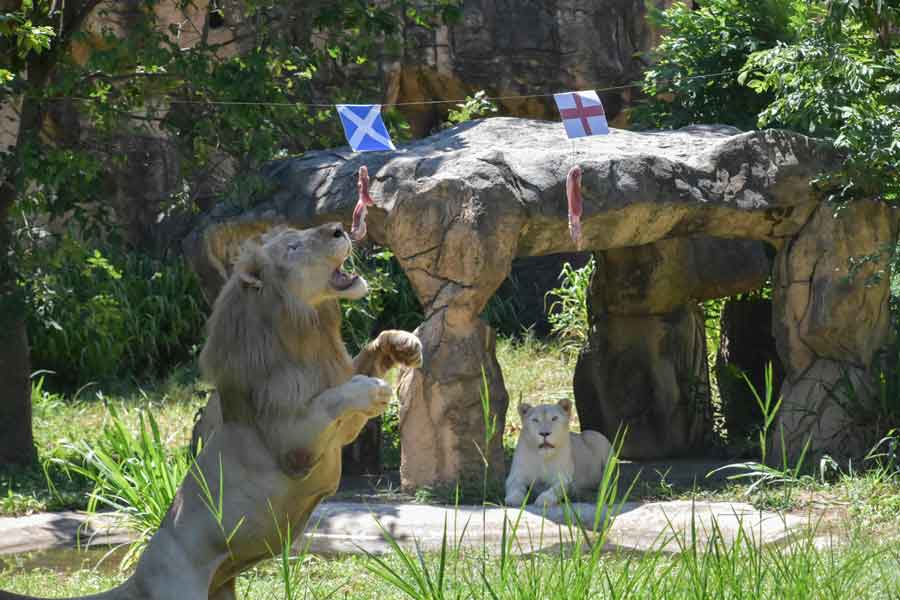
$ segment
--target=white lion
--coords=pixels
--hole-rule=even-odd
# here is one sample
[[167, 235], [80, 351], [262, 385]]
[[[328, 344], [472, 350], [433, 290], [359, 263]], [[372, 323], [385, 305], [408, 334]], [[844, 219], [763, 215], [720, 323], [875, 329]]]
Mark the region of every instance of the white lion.
[[533, 502], [538, 505], [557, 505], [571, 491], [591, 489], [599, 485], [610, 453], [611, 445], [605, 436], [596, 431], [570, 432], [570, 426], [572, 406], [570, 401], [562, 400], [557, 404], [531, 406], [524, 403], [518, 407], [522, 420], [522, 430], [515, 450], [510, 473], [506, 481], [506, 504], [510, 506], [521, 505], [529, 491], [540, 484], [546, 487]]

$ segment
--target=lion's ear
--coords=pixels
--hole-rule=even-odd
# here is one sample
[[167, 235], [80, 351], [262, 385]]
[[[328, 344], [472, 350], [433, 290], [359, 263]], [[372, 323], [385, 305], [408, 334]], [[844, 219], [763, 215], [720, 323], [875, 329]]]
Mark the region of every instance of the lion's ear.
[[518, 409], [518, 411], [521, 417], [524, 418], [526, 414], [530, 411], [532, 407], [530, 404], [524, 403], [520, 403]]
[[253, 274], [249, 272], [240, 271], [238, 274], [242, 287], [247, 288], [252, 288], [257, 290], [261, 290], [263, 288], [263, 284], [262, 280]]
[[562, 399], [557, 403], [567, 415], [571, 416], [572, 404], [570, 400], [566, 399]]
[[262, 273], [264, 261], [262, 254], [262, 249], [254, 244], [245, 247], [241, 256], [235, 266], [235, 271], [243, 288], [248, 288], [258, 290], [262, 290], [263, 286]]

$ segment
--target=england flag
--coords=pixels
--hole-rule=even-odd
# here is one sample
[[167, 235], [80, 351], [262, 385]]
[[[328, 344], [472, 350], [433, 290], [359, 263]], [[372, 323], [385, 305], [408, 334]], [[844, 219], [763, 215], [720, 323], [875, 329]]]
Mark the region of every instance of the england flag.
[[609, 130], [603, 106], [596, 92], [590, 91], [569, 92], [554, 94], [555, 100], [564, 124], [568, 137], [573, 138], [595, 135], [608, 134]]

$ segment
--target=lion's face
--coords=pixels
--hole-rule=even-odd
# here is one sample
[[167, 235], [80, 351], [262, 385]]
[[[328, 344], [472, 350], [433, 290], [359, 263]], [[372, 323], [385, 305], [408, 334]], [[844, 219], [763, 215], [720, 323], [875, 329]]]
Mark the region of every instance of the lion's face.
[[351, 242], [340, 223], [330, 223], [315, 228], [302, 230], [292, 229], [277, 229], [263, 236], [259, 252], [264, 255], [268, 273], [263, 274], [255, 281], [252, 274], [240, 275], [247, 285], [265, 285], [266, 275], [277, 279], [286, 292], [301, 302], [313, 306], [330, 299], [345, 299], [356, 300], [366, 295], [368, 291], [367, 282], [360, 276], [345, 272], [341, 267], [351, 253]]
[[519, 406], [519, 410], [522, 420], [522, 430], [520, 436], [531, 447], [536, 449], [540, 452], [552, 452], [568, 443], [569, 430], [571, 418], [571, 403], [567, 400], [563, 400], [556, 404], [539, 405], [533, 407], [524, 403]]
[[362, 277], [343, 271], [342, 266], [351, 253], [351, 241], [340, 223], [330, 223], [311, 229], [303, 230], [287, 229], [274, 233], [265, 243], [264, 248], [276, 263], [287, 275], [287, 287], [299, 298], [313, 305], [327, 299], [340, 298], [355, 300], [364, 297], [368, 290], [367, 283]]

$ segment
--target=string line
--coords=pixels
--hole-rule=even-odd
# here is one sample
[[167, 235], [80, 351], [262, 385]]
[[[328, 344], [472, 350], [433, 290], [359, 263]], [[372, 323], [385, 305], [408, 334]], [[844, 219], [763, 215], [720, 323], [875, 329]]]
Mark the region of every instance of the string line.
[[[211, 100], [195, 100], [163, 96], [152, 99], [165, 101], [171, 104], [240, 106], [297, 107], [306, 107], [324, 109], [336, 108], [337, 103], [285, 102]], [[466, 99], [431, 100], [384, 103], [380, 106], [410, 106], [465, 103]], [[498, 101], [553, 97], [555, 93], [530, 94], [497, 96], [483, 96], [484, 100]], [[99, 98], [89, 97], [65, 96], [55, 96], [46, 98], [31, 98], [53, 101], [69, 100], [83, 102], [97, 102]], [[682, 79], [686, 81], [716, 78], [735, 74], [740, 71], [731, 70], [717, 73], [693, 76]], [[599, 93], [641, 87], [643, 83], [635, 83], [591, 89]], [[584, 84], [583, 88], [589, 88], [590, 84]]]

